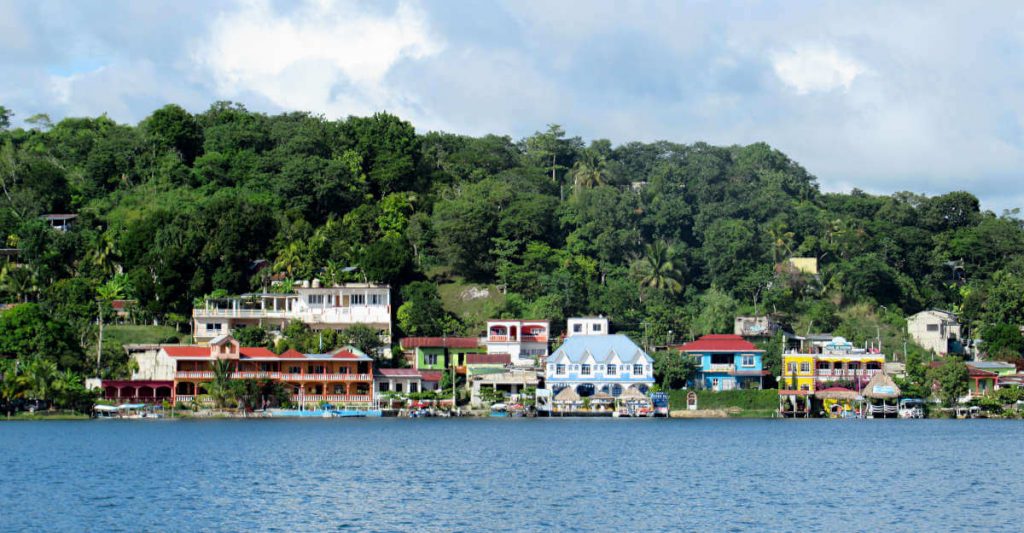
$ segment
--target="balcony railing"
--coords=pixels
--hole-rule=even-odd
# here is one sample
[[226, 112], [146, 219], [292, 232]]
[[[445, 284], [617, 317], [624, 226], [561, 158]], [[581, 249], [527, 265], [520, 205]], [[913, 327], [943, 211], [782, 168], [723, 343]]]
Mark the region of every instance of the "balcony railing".
[[491, 334], [488, 338], [488, 342], [504, 342], [515, 341], [510, 336], [506, 335], [499, 335]]
[[[232, 373], [231, 379], [268, 379], [299, 382], [328, 382], [351, 381], [372, 381], [372, 375], [364, 373], [335, 373], [313, 374], [295, 374], [278, 372], [256, 371], [241, 371]], [[179, 379], [213, 379], [214, 375], [213, 371], [177, 371], [174, 376]]]
[[520, 339], [524, 342], [547, 342], [548, 338], [547, 334], [529, 335], [524, 334]]
[[710, 364], [708, 371], [711, 372], [728, 372], [735, 369], [734, 364]]
[[291, 401], [295, 403], [318, 403], [322, 402], [337, 403], [370, 402], [372, 399], [370, 395], [344, 395], [326, 394], [320, 395], [306, 394], [304, 395], [291, 395]]

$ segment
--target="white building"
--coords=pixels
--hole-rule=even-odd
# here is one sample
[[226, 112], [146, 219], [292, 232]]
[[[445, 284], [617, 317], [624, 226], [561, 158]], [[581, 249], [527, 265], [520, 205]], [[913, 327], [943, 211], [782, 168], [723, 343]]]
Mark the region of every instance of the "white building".
[[957, 318], [953, 313], [937, 310], [926, 310], [911, 316], [907, 320], [908, 333], [917, 344], [940, 355], [945, 355], [951, 352], [956, 353], [962, 352], [960, 325]]
[[550, 322], [545, 320], [492, 319], [487, 322], [487, 335], [485, 343], [489, 354], [501, 353], [510, 355], [511, 363], [516, 366], [534, 366], [538, 359], [548, 356], [548, 345], [550, 333]]
[[609, 334], [609, 322], [607, 318], [603, 317], [580, 317], [578, 318], [569, 318], [567, 324], [566, 337], [570, 337], [576, 335], [605, 335]]
[[273, 333], [280, 332], [283, 327], [292, 320], [298, 320], [308, 325], [314, 330], [343, 330], [358, 324], [365, 325], [378, 330], [386, 347], [391, 344], [391, 312], [390, 287], [386, 285], [351, 283], [329, 287], [320, 287], [317, 280], [297, 284], [293, 293], [259, 293], [226, 298], [207, 299], [202, 307], [193, 309], [193, 332], [196, 342], [204, 343], [218, 336], [231, 334], [238, 328], [249, 326], [262, 326]]

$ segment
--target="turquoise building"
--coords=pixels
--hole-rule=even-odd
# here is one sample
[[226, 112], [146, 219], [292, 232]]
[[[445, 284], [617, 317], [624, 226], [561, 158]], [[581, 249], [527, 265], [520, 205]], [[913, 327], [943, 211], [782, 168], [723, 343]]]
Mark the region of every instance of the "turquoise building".
[[698, 365], [697, 376], [691, 386], [716, 391], [750, 388], [757, 389], [762, 388], [763, 378], [768, 372], [763, 369], [763, 357], [764, 351], [737, 335], [726, 334], [722, 335], [705, 335], [697, 340], [677, 347], [684, 357], [693, 357]]

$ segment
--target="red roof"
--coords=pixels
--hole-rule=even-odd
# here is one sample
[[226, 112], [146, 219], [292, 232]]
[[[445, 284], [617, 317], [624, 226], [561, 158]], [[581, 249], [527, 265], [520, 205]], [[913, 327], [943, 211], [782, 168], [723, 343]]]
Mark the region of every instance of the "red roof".
[[442, 378], [442, 371], [429, 371], [423, 370], [419, 372], [423, 381], [432, 382], [440, 382]]
[[450, 348], [474, 348], [480, 346], [480, 339], [475, 337], [409, 337], [401, 339], [401, 344], [402, 348], [418, 348], [422, 347], [439, 348], [447, 347]]
[[364, 357], [354, 353], [348, 350], [341, 349], [332, 355], [332, 359], [356, 359], [361, 360], [365, 359]]
[[[999, 376], [998, 373], [982, 370], [968, 364], [966, 364], [969, 373], [969, 377], [974, 378], [994, 378]], [[941, 368], [945, 363], [945, 361], [934, 361], [929, 363], [930, 368]]]
[[421, 376], [420, 372], [411, 368], [375, 368], [375, 373], [385, 377], [420, 378]]
[[290, 349], [277, 356], [283, 359], [306, 359], [306, 356], [294, 349]]
[[258, 347], [241, 347], [239, 350], [241, 356], [247, 358], [278, 358], [277, 354], [266, 348]]
[[202, 346], [164, 346], [162, 348], [169, 357], [210, 357], [210, 348]]
[[466, 364], [501, 364], [506, 365], [511, 363], [511, 358], [510, 354], [504, 353], [496, 353], [492, 354], [466, 354]]
[[741, 336], [730, 334], [717, 334], [713, 335], [705, 335], [694, 341], [675, 347], [684, 352], [731, 352], [754, 351], [761, 351], [753, 344], [745, 340]]

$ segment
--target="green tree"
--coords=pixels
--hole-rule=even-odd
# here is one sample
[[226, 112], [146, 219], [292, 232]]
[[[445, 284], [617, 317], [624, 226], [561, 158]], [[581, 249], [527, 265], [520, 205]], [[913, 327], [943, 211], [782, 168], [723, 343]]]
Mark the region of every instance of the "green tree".
[[664, 243], [659, 241], [646, 246], [644, 255], [634, 263], [634, 270], [642, 286], [658, 290], [663, 290], [673, 294], [681, 291], [683, 275], [676, 262], [673, 249]]
[[933, 370], [933, 378], [939, 385], [939, 394], [944, 405], [948, 407], [952, 406], [962, 397], [968, 392], [969, 371], [965, 363], [961, 360], [954, 357], [949, 357], [943, 365]]
[[207, 386], [207, 392], [213, 401], [216, 408], [224, 408], [237, 399], [237, 390], [236, 386], [232, 381], [232, 375], [234, 371], [234, 362], [227, 359], [218, 359], [212, 364], [213, 375], [212, 379]]
[[426, 282], [412, 282], [402, 287], [401, 292], [403, 302], [397, 312], [397, 320], [402, 331], [408, 336], [438, 336], [448, 332], [442, 331], [444, 323], [443, 318], [446, 314], [439, 294], [436, 285]]
[[269, 332], [261, 326], [258, 325], [254, 326], [249, 326], [241, 328], [235, 328], [232, 333], [235, 339], [239, 342], [241, 346], [248, 347], [262, 347], [269, 348], [273, 345]]
[[356, 324], [344, 330], [344, 334], [345, 342], [362, 352], [369, 355], [380, 363], [382, 356], [380, 348], [384, 345], [381, 340], [379, 331], [373, 328], [363, 324]]
[[697, 366], [694, 360], [690, 357], [675, 351], [659, 351], [652, 354], [654, 361], [654, 373], [657, 383], [665, 390], [673, 390], [683, 388], [696, 375]]
[[980, 335], [984, 342], [983, 348], [990, 358], [1003, 357], [1008, 357], [1014, 359], [1020, 358], [1022, 352], [1024, 352], [1024, 338], [1018, 326], [1007, 324], [993, 324], [981, 328]]
[[61, 368], [77, 371], [83, 371], [89, 368], [73, 330], [69, 325], [48, 315], [39, 304], [29, 303], [17, 305], [0, 313], [0, 353], [13, 355], [26, 360], [36, 356], [54, 363]]

